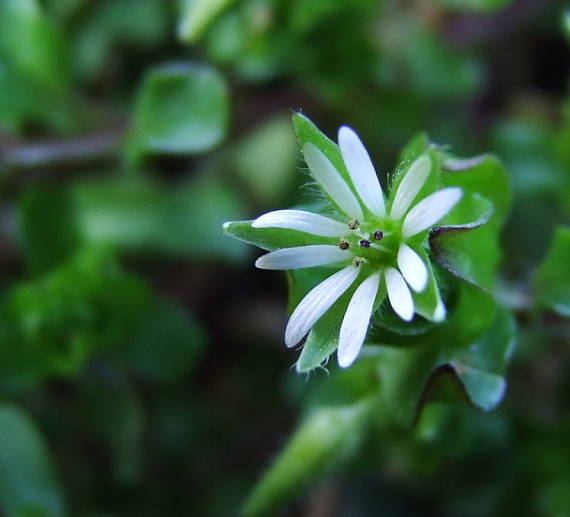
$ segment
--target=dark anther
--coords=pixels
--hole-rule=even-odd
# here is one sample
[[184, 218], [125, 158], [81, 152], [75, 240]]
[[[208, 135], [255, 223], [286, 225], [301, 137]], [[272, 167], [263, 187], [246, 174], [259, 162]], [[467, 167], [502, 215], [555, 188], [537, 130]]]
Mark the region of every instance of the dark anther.
[[359, 221], [356, 219], [354, 219], [348, 222], [348, 228], [352, 230], [355, 230], [359, 228]]
[[359, 244], [360, 244], [361, 247], [368, 248], [370, 247], [370, 241], [366, 240], [361, 240]]
[[378, 230], [374, 232], [374, 239], [377, 240], [382, 240], [384, 235], [382, 231]]
[[349, 248], [349, 243], [345, 240], [340, 240], [338, 244], [338, 245], [341, 250], [345, 250]]

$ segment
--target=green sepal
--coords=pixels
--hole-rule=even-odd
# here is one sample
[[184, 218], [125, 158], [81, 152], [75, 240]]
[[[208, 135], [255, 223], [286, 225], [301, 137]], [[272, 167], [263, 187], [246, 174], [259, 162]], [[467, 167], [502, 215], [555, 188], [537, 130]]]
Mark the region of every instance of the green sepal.
[[283, 248], [321, 244], [327, 244], [336, 245], [338, 238], [316, 236], [299, 231], [280, 228], [252, 228], [252, 221], [234, 221], [224, 223], [223, 230], [225, 234], [247, 243], [252, 244], [266, 250], [270, 251]]
[[401, 151], [399, 155], [399, 160], [398, 160], [400, 164], [410, 164], [422, 154], [427, 151], [430, 145], [430, 141], [428, 135], [422, 132], [414, 136], [406, 145]]
[[421, 258], [426, 266], [428, 271], [428, 283], [424, 291], [420, 293], [412, 291], [414, 303], [415, 312], [424, 318], [432, 322], [437, 322], [434, 318], [436, 309], [439, 303], [442, 303], [440, 291], [434, 268], [428, 255], [423, 247], [415, 250]]
[[535, 274], [534, 282], [539, 305], [554, 311], [560, 315], [570, 318], [570, 228], [559, 226], [555, 231], [550, 247]]
[[[338, 346], [340, 329], [346, 310], [351, 298], [361, 282], [368, 278], [366, 272], [361, 272], [358, 279], [347, 290], [317, 322], [312, 328], [307, 337], [296, 365], [296, 372], [301, 373], [306, 373], [324, 365], [330, 355], [334, 353]], [[291, 312], [311, 289], [331, 275], [330, 271], [324, 268], [311, 268], [302, 270], [292, 271], [288, 274], [289, 284], [289, 308]], [[381, 281], [372, 311], [375, 312], [386, 296], [385, 284]]]
[[309, 119], [303, 113], [295, 113], [292, 118], [293, 125], [300, 148], [302, 149], [305, 143], [311, 143], [327, 157], [339, 173], [348, 184], [353, 185], [345, 165], [338, 145], [327, 136]]
[[[353, 184], [343, 159], [338, 145], [317, 128], [318, 127], [304, 115], [300, 113], [295, 113], [292, 119], [293, 125], [301, 151], [306, 143], [311, 143], [327, 157], [339, 174], [355, 194], [355, 192]], [[325, 191], [323, 194], [328, 200], [340, 213], [345, 213], [337, 204]]]

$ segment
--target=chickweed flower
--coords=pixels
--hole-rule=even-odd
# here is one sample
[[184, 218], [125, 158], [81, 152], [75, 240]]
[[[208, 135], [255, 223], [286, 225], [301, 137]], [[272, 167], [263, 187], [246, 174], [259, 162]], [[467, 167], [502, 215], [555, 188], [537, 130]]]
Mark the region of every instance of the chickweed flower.
[[[278, 210], [261, 215], [250, 224], [254, 229], [279, 228], [301, 232], [315, 237], [315, 244], [279, 248], [260, 257], [256, 262], [258, 269], [289, 270], [322, 266], [338, 268], [333, 274], [309, 291], [293, 311], [285, 330], [285, 343], [289, 348], [298, 345], [316, 323], [351, 286], [356, 285], [344, 314], [338, 338], [338, 363], [343, 368], [350, 366], [358, 356], [366, 337], [372, 315], [386, 295], [393, 310], [403, 321], [410, 322], [416, 311], [413, 293], [422, 293], [431, 284], [437, 301], [431, 314], [421, 314], [435, 322], [445, 320], [446, 310], [427, 260], [425, 245], [427, 233], [459, 202], [463, 191], [457, 187], [444, 188], [423, 197], [419, 195], [427, 180], [433, 165], [429, 154], [424, 154], [415, 160], [386, 199], [369, 154], [358, 136], [350, 127], [342, 126], [338, 133], [338, 146], [349, 176], [349, 184], [323, 152], [312, 143], [305, 143], [302, 150], [311, 174], [335, 209], [335, 214], [325, 215], [302, 210]], [[331, 244], [322, 244], [322, 237], [330, 238]]]

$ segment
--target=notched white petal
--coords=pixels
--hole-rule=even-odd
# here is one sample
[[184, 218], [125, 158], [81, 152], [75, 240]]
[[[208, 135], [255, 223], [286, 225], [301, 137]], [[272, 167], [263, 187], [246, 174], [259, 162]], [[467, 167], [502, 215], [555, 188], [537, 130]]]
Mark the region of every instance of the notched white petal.
[[410, 237], [433, 226], [451, 210], [460, 199], [462, 195], [462, 190], [457, 187], [449, 187], [436, 192], [425, 198], [412, 208], [404, 220], [402, 232], [404, 238]]
[[257, 228], [281, 228], [300, 231], [314, 235], [329, 237], [339, 237], [346, 233], [347, 229], [346, 224], [315, 213], [299, 210], [277, 210], [262, 215], [253, 221], [252, 227]]
[[344, 161], [356, 190], [363, 202], [373, 214], [382, 217], [386, 215], [384, 198], [381, 186], [377, 175], [367, 150], [358, 136], [352, 129], [346, 126], [342, 126], [339, 130], [338, 139], [340, 150]]
[[402, 244], [399, 249], [397, 259], [399, 269], [409, 286], [416, 292], [422, 292], [426, 288], [428, 279], [428, 273], [427, 268], [420, 256], [410, 247], [406, 244]]
[[396, 193], [390, 214], [392, 219], [400, 219], [406, 212], [425, 183], [431, 169], [431, 161], [428, 155], [424, 155], [413, 162], [400, 184]]
[[399, 317], [406, 321], [412, 321], [414, 310], [413, 300], [409, 289], [405, 281], [400, 272], [393, 268], [387, 268], [385, 271], [385, 279], [388, 296], [391, 306]]
[[296, 308], [290, 318], [285, 331], [285, 342], [288, 347], [292, 347], [299, 343], [311, 328], [347, 289], [356, 279], [361, 268], [356, 268], [351, 265], [339, 271], [316, 286], [306, 295]]
[[359, 354], [367, 332], [374, 303], [378, 290], [380, 275], [379, 273], [375, 273], [362, 282], [353, 295], [350, 301], [341, 326], [339, 338], [338, 355], [339, 366], [345, 368], [351, 365]]
[[351, 217], [359, 220], [363, 220], [363, 212], [356, 197], [330, 161], [317, 147], [310, 143], [305, 143], [303, 147], [303, 153], [306, 161], [313, 176], [323, 189], [345, 213]]
[[278, 270], [286, 270], [306, 268], [331, 264], [353, 259], [353, 255], [349, 251], [340, 249], [338, 246], [330, 245], [309, 245], [299, 247], [285, 248], [273, 251], [258, 258], [255, 263], [256, 267], [261, 269]]

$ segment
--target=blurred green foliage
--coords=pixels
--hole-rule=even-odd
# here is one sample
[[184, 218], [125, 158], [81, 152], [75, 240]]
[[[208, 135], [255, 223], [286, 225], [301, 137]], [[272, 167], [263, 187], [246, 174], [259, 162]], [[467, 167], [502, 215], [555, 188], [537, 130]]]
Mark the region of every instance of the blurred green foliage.
[[[570, 180], [569, 15], [563, 1], [433, 0], [413, 2], [317, 0], [292, 2], [285, 0], [0, 0], [0, 263], [3, 271], [0, 301], [0, 514], [9, 517], [204, 515], [214, 517], [240, 514], [327, 515], [570, 516], [569, 277]], [[352, 368], [341, 372], [331, 363], [307, 376], [289, 370], [299, 353], [284, 351], [285, 280], [278, 274], [254, 272], [250, 247], [222, 236], [222, 221], [248, 219], [268, 210], [316, 202], [300, 161], [289, 113], [302, 110], [330, 135], [344, 122], [359, 130], [384, 181], [421, 146], [433, 145], [446, 181], [472, 190], [465, 169], [476, 174], [479, 194], [495, 206], [470, 197], [470, 211], [490, 220], [461, 241], [457, 260], [465, 280], [460, 285], [438, 264], [438, 283], [461, 316], [438, 328], [418, 325], [410, 330], [428, 340], [415, 347], [387, 311], [381, 311], [374, 323], [374, 344]], [[327, 340], [314, 358], [308, 346], [300, 356], [309, 371], [330, 353]], [[504, 251], [481, 256], [490, 240]], [[517, 349], [513, 348], [514, 320], [518, 324]], [[513, 196], [509, 209], [505, 169]], [[248, 235], [244, 223], [235, 230]]]

